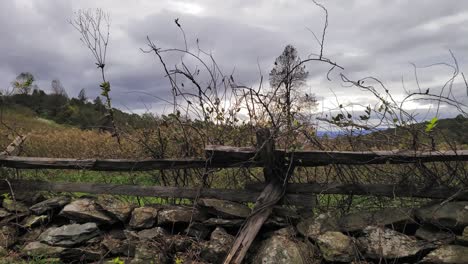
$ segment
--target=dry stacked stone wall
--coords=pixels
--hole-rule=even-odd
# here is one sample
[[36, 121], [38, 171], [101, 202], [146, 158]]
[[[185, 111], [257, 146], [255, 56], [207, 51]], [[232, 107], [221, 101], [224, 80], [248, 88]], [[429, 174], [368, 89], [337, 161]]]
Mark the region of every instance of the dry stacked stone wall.
[[[44, 263], [221, 263], [229, 250], [241, 225], [250, 213], [250, 208], [243, 204], [213, 199], [200, 199], [196, 206], [177, 206], [149, 205], [138, 207], [112, 198], [100, 197], [85, 197], [74, 199], [67, 196], [58, 196], [48, 199], [36, 194], [18, 194], [14, 199], [6, 195], [2, 198], [0, 212], [0, 263], [14, 263], [18, 261]], [[273, 214], [263, 227], [247, 256], [246, 263], [468, 263], [468, 202], [453, 201], [446, 203], [435, 203], [419, 208], [388, 208], [375, 211], [356, 212], [339, 218], [334, 216], [333, 212], [302, 218], [291, 208], [276, 207]]]

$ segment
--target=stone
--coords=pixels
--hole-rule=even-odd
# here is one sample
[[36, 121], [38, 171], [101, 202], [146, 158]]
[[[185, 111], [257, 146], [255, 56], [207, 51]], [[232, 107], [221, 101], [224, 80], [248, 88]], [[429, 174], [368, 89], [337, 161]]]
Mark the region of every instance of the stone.
[[54, 197], [38, 203], [33, 205], [29, 208], [34, 214], [39, 215], [44, 214], [48, 212], [50, 212], [54, 213], [60, 211], [66, 204], [70, 203], [71, 199], [70, 197], [66, 196], [57, 196], [59, 197]]
[[63, 216], [79, 223], [94, 222], [101, 224], [112, 224], [116, 222], [116, 220], [109, 216], [104, 209], [93, 200], [88, 198], [83, 198], [74, 201], [67, 205], [63, 208], [59, 215]]
[[63, 252], [61, 254], [60, 258], [66, 263], [74, 263], [78, 260], [82, 263], [91, 263], [89, 262], [97, 263], [93, 261], [96, 261], [102, 259], [102, 258], [106, 252], [103, 251], [99, 249], [93, 248], [85, 247], [83, 248], [68, 248]]
[[42, 215], [38, 216], [34, 215], [30, 215], [23, 220], [23, 226], [29, 228], [30, 228], [46, 224], [48, 222], [49, 218], [47, 215]]
[[230, 227], [239, 227], [243, 224], [245, 220], [243, 219], [228, 219], [214, 218], [210, 218], [204, 221], [203, 220], [203, 225], [207, 226], [211, 226]]
[[227, 245], [229, 245], [233, 243], [234, 239], [234, 237], [226, 232], [223, 228], [219, 228], [218, 226], [211, 234], [210, 237], [210, 241], [213, 242], [220, 244]]
[[169, 247], [169, 250], [173, 252], [185, 252], [189, 251], [194, 241], [190, 238], [186, 236], [182, 235], [176, 235], [172, 236], [166, 237], [166, 243]]
[[301, 221], [297, 225], [297, 229], [300, 234], [307, 237], [314, 239], [325, 232], [330, 231], [338, 231], [338, 224], [336, 218], [331, 215], [332, 214], [326, 213], [328, 214], [321, 214], [316, 217], [309, 217]]
[[139, 241], [139, 238], [136, 231], [132, 230], [124, 230], [125, 239], [127, 239], [131, 241], [135, 242]]
[[317, 258], [313, 255], [317, 253], [317, 249], [310, 243], [295, 239], [288, 235], [289, 232], [275, 232], [272, 236], [261, 242], [259, 248], [254, 255], [252, 263], [267, 263], [290, 264], [288, 263], [306, 264], [321, 263], [320, 258]]
[[421, 251], [435, 246], [424, 241], [417, 240], [411, 237], [388, 228], [370, 226], [364, 229], [364, 236], [358, 238], [358, 243], [362, 253], [368, 258], [377, 259], [385, 258], [388, 259], [392, 259], [410, 257], [417, 255]]
[[109, 230], [107, 234], [106, 235], [116, 239], [123, 240], [127, 238], [127, 236], [125, 234], [127, 230], [125, 230], [118, 228], [113, 229]]
[[15, 212], [22, 213], [28, 213], [29, 211], [28, 207], [23, 203], [19, 201], [15, 201], [11, 199], [4, 199], [2, 203], [3, 208], [4, 208], [10, 212], [17, 213]]
[[2, 226], [0, 229], [0, 246], [4, 248], [9, 248], [15, 244], [18, 240], [18, 234], [17, 229], [12, 226]]
[[11, 215], [11, 213], [10, 213], [6, 210], [2, 208], [0, 208], [0, 219], [2, 219]]
[[290, 219], [287, 218], [274, 215], [270, 215], [270, 216], [264, 224], [265, 227], [273, 229], [281, 228], [289, 226], [291, 223]]
[[152, 243], [142, 243], [138, 244], [135, 251], [135, 255], [134, 259], [129, 263], [134, 264], [145, 264], [149, 263], [156, 264], [162, 264], [167, 263], [168, 259], [164, 249], [161, 245], [154, 242]]
[[457, 245], [445, 245], [439, 248], [438, 248], [426, 255], [420, 263], [437, 263], [442, 264], [446, 263], [455, 264], [468, 264], [468, 247], [465, 247]]
[[456, 239], [456, 243], [464, 246], [468, 246], [468, 226], [466, 227], [465, 227], [463, 232], [461, 236], [457, 236]]
[[227, 233], [223, 228], [217, 227], [212, 233], [210, 237], [210, 241], [202, 243], [201, 246], [200, 257], [204, 260], [211, 263], [222, 263], [229, 250], [231, 246], [234, 241], [234, 237]]
[[37, 241], [41, 233], [43, 233], [43, 231], [45, 231], [40, 228], [35, 228], [28, 230], [28, 231], [18, 238], [18, 243], [23, 245], [28, 243], [30, 242]]
[[41, 234], [39, 238], [42, 242], [46, 243], [52, 246], [73, 247], [83, 243], [99, 235], [100, 231], [95, 223], [87, 223], [85, 224], [72, 224], [59, 227], [52, 227], [48, 229]]
[[173, 207], [160, 210], [158, 214], [158, 225], [165, 225], [183, 223], [187, 224], [193, 221], [202, 221], [206, 220], [206, 216], [199, 211], [198, 209], [190, 207]]
[[208, 198], [198, 199], [198, 206], [205, 208], [208, 212], [213, 214], [222, 218], [245, 218], [249, 216], [252, 210], [247, 206], [239, 203], [224, 200], [212, 199]]
[[151, 207], [140, 207], [133, 210], [129, 224], [130, 227], [134, 229], [141, 229], [150, 228], [154, 226], [156, 222], [158, 215], [158, 209]]
[[142, 231], [137, 232], [136, 235], [139, 239], [148, 240], [156, 239], [157, 238], [161, 238], [170, 234], [164, 229], [160, 227], [153, 227], [155, 228], [140, 230]]
[[293, 220], [301, 219], [299, 213], [295, 209], [283, 206], [274, 206], [273, 209], [272, 214], [279, 217], [286, 218]]
[[413, 209], [407, 208], [386, 208], [376, 211], [363, 211], [355, 213], [350, 214], [340, 218], [338, 222], [339, 230], [343, 232], [349, 232], [362, 230], [368, 226], [401, 225], [405, 225], [413, 223], [416, 223], [413, 212]]
[[103, 239], [101, 236], [97, 236], [95, 237], [90, 239], [85, 242], [85, 245], [88, 246], [94, 246], [98, 244], [101, 244]]
[[41, 193], [37, 192], [19, 192], [15, 193], [15, 198], [17, 201], [21, 201], [25, 203], [26, 204], [30, 205], [38, 203], [44, 200], [45, 200], [45, 198]]
[[121, 240], [114, 238], [110, 236], [106, 236], [102, 241], [102, 245], [106, 248], [111, 256], [124, 256], [133, 257], [135, 254], [136, 246], [137, 245], [129, 240]]
[[98, 202], [100, 206], [110, 214], [113, 218], [117, 219], [121, 222], [126, 223], [128, 220], [132, 212], [135, 207], [134, 205], [126, 203], [116, 199], [110, 198], [109, 197], [103, 198], [99, 197]]
[[428, 226], [424, 225], [416, 230], [415, 235], [415, 237], [419, 238], [437, 245], [449, 244], [453, 242], [456, 238], [455, 234], [443, 231], [438, 228], [432, 226]]
[[0, 221], [0, 226], [8, 225], [10, 223], [15, 223], [15, 224], [19, 221], [21, 221], [26, 217], [29, 215], [29, 211], [28, 213], [23, 213], [17, 212], [19, 213], [13, 213], [10, 215], [4, 218]]
[[188, 236], [196, 238], [198, 240], [203, 240], [210, 234], [210, 230], [203, 224], [199, 224], [201, 223], [194, 222], [188, 227], [184, 230], [184, 234], [188, 235]]
[[357, 253], [354, 239], [340, 232], [332, 231], [327, 231], [317, 237], [317, 243], [323, 256], [325, 260], [329, 261], [344, 262], [351, 262], [357, 258]]
[[32, 241], [34, 242], [27, 243], [21, 250], [22, 255], [32, 257], [60, 257], [60, 255], [68, 248], [60, 247], [56, 247], [45, 244], [37, 241]]
[[425, 223], [429, 223], [437, 226], [456, 229], [462, 229], [466, 226], [468, 226], [468, 201], [459, 201], [457, 202], [450, 202], [442, 205], [438, 204], [433, 205], [421, 208], [416, 211], [416, 215], [421, 221]]
[[271, 234], [276, 235], [277, 235], [289, 237], [295, 237], [297, 235], [297, 231], [296, 230], [293, 226], [288, 226], [290, 227], [287, 227], [276, 230]]

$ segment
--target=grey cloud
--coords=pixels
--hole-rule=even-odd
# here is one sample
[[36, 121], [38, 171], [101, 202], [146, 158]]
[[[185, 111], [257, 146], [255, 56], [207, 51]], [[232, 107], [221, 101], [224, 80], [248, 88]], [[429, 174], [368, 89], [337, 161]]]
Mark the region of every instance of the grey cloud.
[[[251, 82], [259, 79], [257, 67], [257, 59], [262, 67], [271, 67], [275, 57], [279, 55], [286, 44], [288, 44], [281, 34], [275, 34], [264, 29], [239, 22], [233, 22], [220, 18], [209, 17], [205, 18], [185, 15], [180, 17], [180, 22], [185, 30], [189, 47], [196, 48], [196, 39], [198, 39], [200, 48], [205, 51], [212, 54], [223, 70], [227, 74], [234, 70], [236, 75], [243, 79]], [[148, 35], [160, 48], [166, 48], [173, 47], [184, 48], [184, 42], [181, 33], [174, 23], [174, 19], [181, 15], [171, 12], [161, 12], [129, 26], [130, 36], [137, 40], [144, 40]], [[173, 56], [174, 61], [169, 61], [169, 64], [178, 62], [179, 56]], [[158, 25], [158, 27], [151, 26]]]
[[[322, 10], [309, 1], [223, 1], [207, 0], [194, 2], [186, 1], [159, 1], [156, 10], [141, 9], [152, 1], [130, 3], [126, 1], [67, 1], [51, 0], [37, 1], [17, 1], [0, 1], [0, 34], [3, 40], [0, 45], [0, 87], [6, 87], [19, 72], [30, 71], [35, 75], [42, 89], [47, 89], [52, 79], [60, 78], [70, 95], [76, 95], [80, 89], [85, 88], [90, 98], [98, 95], [99, 73], [89, 52], [79, 41], [79, 35], [67, 22], [77, 9], [99, 6], [110, 11], [112, 22], [108, 62], [108, 77], [113, 87], [112, 94], [116, 105], [130, 109], [144, 109], [148, 104], [159, 110], [163, 108], [161, 102], [147, 94], [165, 98], [170, 98], [169, 84], [161, 67], [152, 54], [144, 54], [138, 49], [146, 47], [146, 35], [150, 37], [161, 48], [184, 47], [182, 35], [174, 23], [174, 18], [179, 18], [187, 35], [188, 44], [193, 48], [197, 37], [200, 41], [200, 48], [212, 53], [225, 74], [233, 72], [236, 80], [247, 85], [257, 84], [259, 78], [258, 65], [266, 80], [275, 59], [287, 44], [295, 45], [303, 59], [311, 53], [319, 53], [319, 48], [313, 36], [305, 27], [309, 28], [319, 35], [324, 23]], [[368, 76], [376, 76], [390, 86], [393, 94], [404, 94], [401, 82], [402, 76], [410, 89], [415, 89], [414, 77], [409, 62], [424, 65], [443, 61], [452, 63], [448, 49], [453, 50], [457, 57], [461, 70], [466, 69], [468, 30], [463, 20], [442, 24], [442, 20], [468, 11], [468, 2], [451, 0], [447, 1], [344, 1], [332, 0], [324, 3], [329, 12], [329, 25], [325, 42], [324, 55], [346, 68], [342, 71], [335, 70], [331, 75], [333, 82], [328, 82], [325, 77], [329, 65], [314, 63], [307, 64], [311, 81], [319, 80], [320, 85], [314, 85], [313, 92], [319, 96], [332, 96], [328, 89], [334, 89], [339, 96], [353, 93], [350, 88], [343, 87], [338, 74], [343, 73], [356, 80]], [[420, 82], [430, 82], [447, 75], [447, 69], [437, 68], [421, 71]], [[191, 14], [173, 7], [177, 4], [195, 4], [201, 6], [202, 14]], [[180, 55], [168, 55], [167, 60], [171, 66], [180, 61]], [[462, 101], [466, 89], [457, 86], [454, 92]], [[424, 28], [429, 22], [439, 26], [429, 30]], [[453, 110], [446, 108], [443, 112], [452, 114]], [[183, 58], [189, 63], [193, 63], [187, 58]]]

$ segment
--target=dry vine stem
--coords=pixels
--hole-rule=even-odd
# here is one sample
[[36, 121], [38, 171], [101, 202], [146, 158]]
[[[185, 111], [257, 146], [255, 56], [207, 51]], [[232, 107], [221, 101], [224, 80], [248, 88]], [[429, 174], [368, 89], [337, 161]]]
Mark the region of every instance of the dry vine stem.
[[[295, 71], [302, 68], [305, 64], [315, 62], [324, 63], [330, 66], [326, 74], [327, 79], [331, 80], [330, 76], [333, 71], [340, 71], [338, 75], [342, 84], [354, 87], [371, 93], [378, 101], [375, 107], [362, 106], [366, 112], [355, 119], [355, 113], [349, 112], [346, 107], [340, 107], [328, 116], [322, 116], [316, 119], [342, 129], [377, 131], [383, 125], [394, 126], [399, 125], [411, 132], [414, 139], [409, 148], [415, 152], [435, 149], [435, 139], [430, 147], [421, 143], [416, 132], [407, 125], [415, 123], [416, 118], [401, 105], [388, 91], [383, 82], [374, 77], [365, 77], [356, 81], [349, 78], [343, 73], [344, 67], [325, 56], [325, 39], [328, 26], [328, 10], [322, 5], [314, 0], [317, 6], [324, 11], [324, 23], [320, 39], [312, 32], [319, 46], [319, 51], [296, 63], [284, 73], [284, 77], [268, 87], [263, 85], [263, 78], [261, 74], [258, 87], [250, 87], [237, 82], [233, 74], [224, 74], [212, 54], [201, 49], [198, 38], [194, 47], [189, 47], [183, 26], [183, 20], [178, 19], [174, 22], [183, 35], [184, 48], [162, 48], [148, 37], [149, 50], [144, 51], [155, 55], [170, 83], [173, 100], [173, 115], [184, 134], [196, 131], [205, 145], [224, 145], [225, 132], [213, 128], [242, 126], [237, 115], [242, 110], [248, 114], [245, 123], [251, 134], [265, 128], [271, 129], [270, 137], [276, 144], [293, 153], [298, 146], [309, 145], [324, 150], [343, 150], [360, 151], [375, 148], [375, 144], [370, 146], [365, 142], [359, 142], [360, 138], [347, 137], [335, 144], [329, 146], [326, 141], [319, 141], [315, 136], [316, 128], [300, 119], [297, 126], [293, 124], [292, 103], [290, 97], [291, 87], [287, 85]], [[307, 169], [300, 171], [294, 170], [294, 164], [282, 161], [277, 164], [275, 160], [264, 160], [265, 164], [276, 164], [270, 167], [266, 166], [264, 172], [267, 182], [251, 216], [241, 230], [227, 258], [225, 263], [240, 263], [262, 224], [271, 212], [270, 205], [276, 203], [283, 195], [289, 181], [303, 181], [304, 175], [323, 175], [324, 182], [335, 181], [346, 183], [358, 183], [366, 175], [378, 175], [384, 170], [379, 167], [368, 164], [362, 168], [333, 164], [326, 168], [316, 168], [314, 173]], [[402, 166], [402, 182], [411, 178], [410, 173], [416, 171], [431, 181], [438, 178], [424, 163], [417, 163], [413, 165]], [[463, 167], [445, 162], [444, 166], [449, 170], [451, 175], [466, 175]], [[429, 93], [423, 96], [460, 107], [450, 96], [434, 96]], [[181, 61], [172, 68], [173, 62], [168, 62], [164, 56], [169, 53], [181, 54]], [[349, 210], [353, 200], [351, 195], [343, 199], [343, 210]], [[285, 108], [275, 106], [275, 100], [282, 95], [286, 96]], [[397, 140], [390, 136], [384, 135], [388, 143], [382, 143], [377, 147], [390, 146]], [[264, 147], [259, 147], [253, 159], [264, 156]], [[377, 123], [370, 122], [371, 116], [378, 116]], [[191, 119], [202, 121], [196, 126], [191, 123]], [[210, 177], [209, 172], [202, 175], [206, 179]], [[187, 58], [197, 63], [186, 63]], [[407, 100], [421, 93], [418, 92], [413, 94]], [[390, 175], [387, 179], [395, 179]], [[205, 187], [205, 179], [201, 187]], [[380, 89], [386, 91], [381, 94]], [[431, 133], [426, 135], [432, 137]]]
[[100, 69], [102, 80], [100, 87], [101, 89], [101, 95], [106, 98], [106, 107], [108, 111], [108, 115], [112, 128], [112, 135], [116, 137], [119, 147], [121, 144], [121, 138], [115, 122], [114, 112], [112, 106], [110, 95], [110, 84], [107, 79], [106, 81], [105, 72], [107, 49], [109, 41], [110, 31], [110, 17], [101, 9], [96, 9], [94, 13], [90, 10], [79, 10], [75, 15], [75, 19], [68, 22], [82, 35], [80, 39], [83, 43], [91, 52], [96, 61], [96, 66]]

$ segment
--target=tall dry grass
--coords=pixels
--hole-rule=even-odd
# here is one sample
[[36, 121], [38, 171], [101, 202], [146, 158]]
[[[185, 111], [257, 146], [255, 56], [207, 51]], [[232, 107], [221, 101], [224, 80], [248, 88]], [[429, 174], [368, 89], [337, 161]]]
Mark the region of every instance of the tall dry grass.
[[3, 112], [0, 128], [0, 148], [3, 149], [19, 134], [23, 135], [30, 134], [23, 147], [21, 155], [25, 156], [48, 157], [81, 158], [143, 158], [147, 156], [138, 145], [128, 138], [124, 138], [120, 146], [111, 134], [98, 132], [97, 130], [83, 130], [70, 126], [57, 124], [52, 121], [35, 117], [31, 114], [20, 112]]

